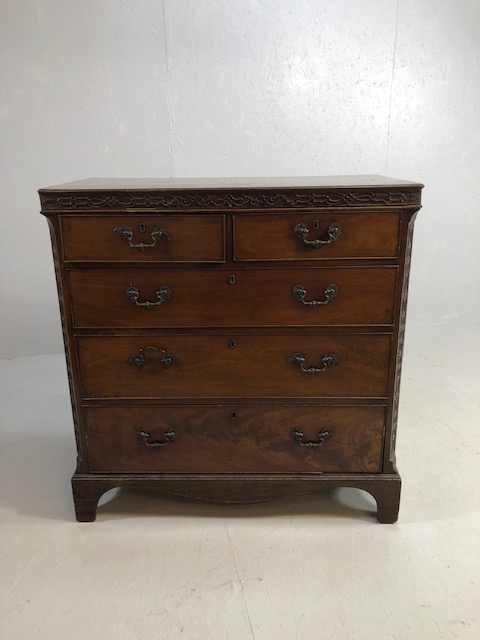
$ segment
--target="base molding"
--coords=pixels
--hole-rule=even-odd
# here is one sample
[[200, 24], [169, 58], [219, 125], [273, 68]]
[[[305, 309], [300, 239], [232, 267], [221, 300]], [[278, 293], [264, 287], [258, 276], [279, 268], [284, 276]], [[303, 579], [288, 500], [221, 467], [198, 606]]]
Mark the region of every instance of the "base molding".
[[371, 494], [377, 502], [377, 520], [382, 523], [393, 523], [397, 521], [400, 501], [401, 479], [399, 473], [383, 474], [192, 474], [85, 474], [75, 473], [72, 478], [72, 487], [77, 521], [82, 522], [95, 521], [98, 502], [101, 496], [110, 489], [121, 487], [133, 487], [153, 489], [166, 494], [194, 500], [231, 504], [263, 502], [344, 487], [358, 488]]

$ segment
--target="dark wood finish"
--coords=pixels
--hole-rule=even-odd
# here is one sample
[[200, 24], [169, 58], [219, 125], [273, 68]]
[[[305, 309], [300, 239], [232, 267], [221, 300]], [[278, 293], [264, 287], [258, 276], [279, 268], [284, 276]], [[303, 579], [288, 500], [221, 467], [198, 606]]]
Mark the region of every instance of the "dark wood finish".
[[[421, 184], [376, 176], [361, 177], [191, 180], [86, 180], [40, 190], [42, 211], [50, 223], [78, 451], [77, 470], [71, 481], [78, 521], [94, 521], [99, 497], [110, 488], [129, 486], [153, 488], [167, 494], [226, 503], [255, 502], [346, 486], [369, 491], [377, 501], [377, 520], [394, 523], [398, 514], [401, 482], [395, 464], [395, 442], [413, 222], [420, 205]], [[308, 240], [326, 240], [332, 223], [340, 224], [341, 236], [317, 249], [301, 241], [292, 230], [300, 222], [309, 229]], [[170, 286], [170, 294], [162, 304], [147, 310], [126, 298], [126, 287], [138, 287], [138, 301], [155, 301], [158, 286]], [[123, 225], [133, 230], [132, 243], [151, 243], [153, 227], [166, 228], [170, 239], [156, 241], [153, 247], [135, 248], [114, 229]], [[329, 303], [311, 308], [293, 295], [295, 284], [305, 288], [304, 301], [322, 300], [330, 283], [339, 288]], [[294, 352], [301, 352], [306, 360], [288, 362]], [[310, 376], [310, 367], [327, 369]], [[151, 345], [165, 352], [142, 351]]]
[[[396, 257], [398, 253], [398, 236], [400, 213], [394, 212], [345, 213], [341, 211], [322, 213], [307, 211], [300, 214], [290, 214], [236, 215], [234, 219], [235, 257], [236, 261], [281, 260], [310, 260], [374, 258], [385, 258]], [[338, 223], [341, 228], [341, 235], [337, 240], [316, 248], [304, 243], [295, 236], [294, 229], [296, 225], [304, 223], [309, 231], [307, 240], [328, 240], [327, 230], [331, 224]], [[369, 233], [364, 232], [369, 228]]]
[[297, 209], [308, 208], [320, 209], [344, 206], [354, 208], [374, 206], [399, 206], [419, 209], [422, 184], [378, 176], [335, 176], [327, 178], [315, 177], [302, 178], [180, 179], [88, 179], [39, 190], [43, 212], [58, 211], [122, 211], [129, 214], [132, 210], [176, 210], [180, 211], [203, 210]]
[[[224, 216], [220, 215], [158, 215], [128, 216], [114, 215], [112, 216], [62, 216], [63, 251], [65, 260], [75, 262], [154, 262], [225, 262]], [[165, 229], [169, 236], [168, 240], [159, 239], [154, 246], [143, 249], [130, 247], [128, 241], [122, 238], [114, 229], [122, 226], [131, 227], [133, 234], [132, 244], [153, 244], [151, 234], [155, 227]], [[146, 229], [141, 231], [141, 225]]]
[[201, 501], [234, 505], [265, 502], [278, 499], [325, 491], [340, 487], [351, 487], [363, 490], [369, 493], [375, 498], [377, 505], [377, 520], [381, 523], [392, 524], [397, 521], [400, 501], [401, 479], [398, 473], [366, 474], [264, 474], [170, 474], [76, 474], [71, 478], [77, 518], [81, 522], [90, 522], [95, 520], [98, 500], [108, 490], [119, 487], [132, 487], [158, 490], [167, 495]]
[[[146, 340], [145, 336], [111, 337], [78, 337], [79, 360], [83, 376], [83, 397], [88, 398], [148, 398], [237, 397], [242, 398], [259, 397], [386, 397], [387, 393], [390, 335], [311, 335], [251, 336], [236, 332], [226, 335], [209, 336], [195, 335], [169, 335], [153, 334]], [[289, 356], [300, 351], [307, 359], [305, 368], [313, 367], [322, 368], [322, 357], [329, 352], [337, 355], [339, 363], [316, 375], [304, 373], [294, 364], [288, 362]], [[139, 366], [129, 363], [129, 359], [147, 346], [163, 349], [177, 359], [178, 363], [166, 368], [162, 363], [162, 353], [144, 353], [145, 363]], [[233, 339], [236, 347], [230, 347]]]
[[[272, 406], [262, 407], [229, 405], [231, 406], [190, 406], [146, 407], [126, 406], [85, 408], [91, 468], [95, 472], [118, 473], [155, 473], [164, 472], [187, 473], [338, 472], [363, 472], [378, 473], [381, 469], [385, 415], [384, 407], [298, 407]], [[307, 441], [318, 442], [318, 434], [327, 429], [332, 434], [317, 446], [302, 446], [292, 438], [292, 429], [302, 429]], [[137, 434], [146, 428], [153, 442], [163, 442], [165, 433], [173, 429], [176, 435], [174, 439], [163, 446], [154, 447], [145, 445]]]
[[[69, 272], [74, 322], [76, 327], [89, 328], [104, 327], [194, 327], [299, 326], [352, 325], [390, 325], [393, 321], [393, 304], [396, 275], [396, 268], [315, 268], [311, 269], [232, 269], [228, 271], [215, 269], [181, 270], [79, 270]], [[171, 295], [165, 302], [152, 308], [137, 306], [128, 299], [126, 292], [131, 283], [140, 291], [139, 302], [158, 302], [156, 292], [162, 284], [171, 288]], [[300, 284], [308, 291], [304, 301], [326, 301], [325, 289], [331, 284], [335, 284], [339, 291], [329, 303], [312, 308], [296, 299], [293, 294], [293, 288]]]

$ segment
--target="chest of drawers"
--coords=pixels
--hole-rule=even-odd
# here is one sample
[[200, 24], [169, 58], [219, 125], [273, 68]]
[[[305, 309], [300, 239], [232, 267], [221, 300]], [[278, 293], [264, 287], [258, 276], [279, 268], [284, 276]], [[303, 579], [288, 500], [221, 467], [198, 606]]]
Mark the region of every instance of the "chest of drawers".
[[187, 498], [231, 503], [261, 501], [346, 486], [367, 490], [376, 498], [379, 522], [394, 522], [398, 515], [401, 481], [395, 465], [395, 440], [413, 220], [420, 207], [421, 184], [373, 176], [358, 177], [226, 180], [85, 180], [39, 190], [41, 207], [50, 224], [78, 453], [72, 484], [77, 520], [94, 521], [99, 497], [110, 488], [125, 486], [148, 487]]

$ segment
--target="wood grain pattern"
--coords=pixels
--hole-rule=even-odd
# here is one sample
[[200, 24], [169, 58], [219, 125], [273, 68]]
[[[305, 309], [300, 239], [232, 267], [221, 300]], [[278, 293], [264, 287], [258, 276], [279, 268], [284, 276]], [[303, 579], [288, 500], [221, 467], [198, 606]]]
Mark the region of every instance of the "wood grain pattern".
[[[339, 258], [380, 258], [397, 257], [398, 250], [399, 213], [392, 211], [382, 213], [374, 212], [348, 213], [330, 211], [325, 213], [313, 212], [298, 213], [292, 214], [234, 215], [234, 234], [235, 260], [240, 261], [271, 260], [319, 260]], [[341, 225], [341, 236], [334, 242], [324, 245], [317, 249], [302, 243], [295, 235], [293, 229], [302, 222], [309, 229], [308, 240], [318, 239], [323, 240], [328, 239], [327, 229], [333, 222]]]
[[[83, 384], [83, 397], [88, 398], [167, 398], [222, 397], [242, 398], [269, 397], [384, 397], [387, 390], [390, 335], [302, 335], [243, 335], [238, 332], [222, 335], [166, 335], [152, 333], [148, 338], [144, 336], [112, 337], [77, 337]], [[298, 367], [288, 362], [288, 357], [296, 352], [302, 352], [307, 359], [306, 366], [322, 367], [322, 355], [332, 352], [338, 356], [339, 364], [328, 368], [324, 373], [312, 376], [302, 372]], [[145, 365], [137, 366], [128, 362], [130, 357], [149, 345], [164, 349], [179, 361], [175, 366], [163, 367], [159, 353], [145, 353]], [[231, 340], [235, 340], [236, 348], [231, 348]]]
[[[224, 215], [150, 215], [146, 214], [142, 216], [121, 215], [103, 216], [61, 216], [64, 260], [85, 262], [94, 261], [114, 261], [119, 263], [136, 261], [147, 262], [221, 262], [225, 261]], [[134, 234], [132, 244], [145, 243], [152, 243], [151, 233], [155, 226], [167, 229], [171, 240], [158, 240], [155, 246], [144, 250], [131, 247], [114, 229], [121, 226], [131, 227]], [[145, 231], [140, 231], [140, 224], [145, 224]]]
[[[258, 269], [238, 270], [198, 269], [194, 271], [164, 269], [160, 270], [80, 270], [70, 272], [74, 323], [76, 327], [210, 327], [363, 325], [390, 325], [393, 320], [392, 313], [396, 273], [396, 268], [314, 268], [310, 269]], [[125, 292], [132, 283], [140, 290], [140, 301], [158, 301], [155, 293], [160, 285], [169, 285], [172, 295], [166, 302], [150, 309], [137, 306], [128, 299]], [[338, 292], [335, 298], [327, 304], [311, 308], [295, 299], [292, 288], [300, 284], [307, 290], [306, 301], [325, 300], [325, 288], [332, 283], [337, 285]]]
[[[248, 407], [233, 405], [229, 406], [201, 406], [89, 407], [85, 410], [91, 467], [94, 472], [123, 473], [158, 473], [163, 472], [186, 473], [337, 472], [366, 472], [375, 473], [380, 471], [386, 408], [361, 406], [347, 407], [290, 407], [280, 406]], [[321, 446], [309, 448], [301, 446], [291, 438], [293, 428], [301, 428], [307, 440], [315, 441], [319, 432], [327, 427], [332, 434]], [[156, 448], [148, 447], [139, 440], [138, 431], [147, 428], [152, 441], [161, 441], [165, 432], [174, 428], [177, 435], [168, 445]]]

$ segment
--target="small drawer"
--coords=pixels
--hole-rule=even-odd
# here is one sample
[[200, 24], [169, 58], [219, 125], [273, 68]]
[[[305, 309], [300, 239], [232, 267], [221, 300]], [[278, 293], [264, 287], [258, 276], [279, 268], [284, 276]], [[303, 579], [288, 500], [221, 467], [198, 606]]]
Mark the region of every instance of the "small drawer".
[[225, 215], [182, 215], [108, 216], [76, 216], [66, 215], [61, 217], [62, 232], [65, 261], [80, 262], [225, 262]]
[[234, 270], [202, 269], [194, 270], [155, 269], [76, 270], [69, 273], [74, 323], [77, 328], [166, 327], [196, 327], [262, 326], [389, 325], [392, 321], [396, 269], [388, 267], [320, 268], [305, 269], [240, 269]]
[[93, 399], [109, 398], [150, 399], [200, 397], [244, 398], [287, 397], [309, 398], [322, 397], [386, 397], [391, 336], [384, 334], [326, 334], [248, 335], [232, 330], [230, 334], [219, 335], [157, 334], [125, 336], [89, 336], [77, 337], [84, 398]]
[[257, 473], [294, 472], [307, 473], [332, 472], [377, 473], [381, 471], [385, 417], [384, 406], [321, 407], [227, 406], [220, 407], [207, 405], [186, 407], [171, 405], [167, 406], [141, 406], [89, 407], [85, 409], [87, 434], [91, 471], [105, 473]]
[[248, 214], [236, 215], [234, 219], [234, 256], [237, 261], [292, 260], [350, 259], [367, 258], [395, 258], [398, 254], [399, 212], [380, 212], [363, 213], [337, 213], [273, 214]]

